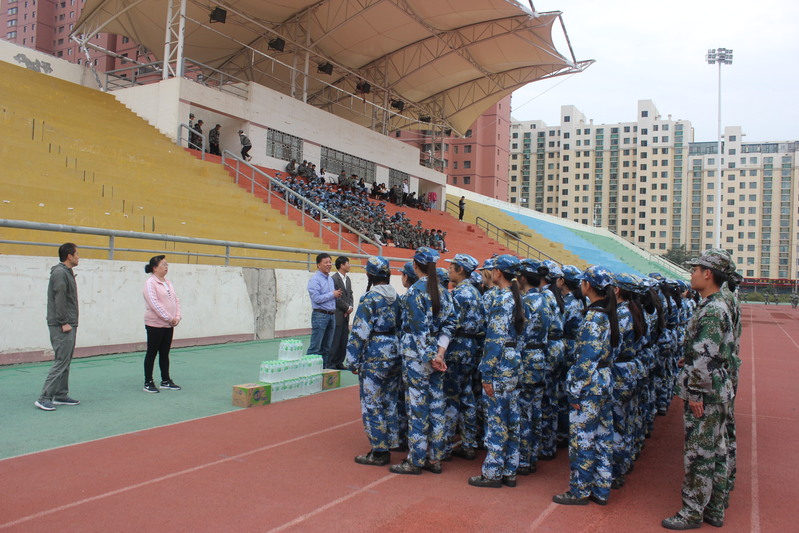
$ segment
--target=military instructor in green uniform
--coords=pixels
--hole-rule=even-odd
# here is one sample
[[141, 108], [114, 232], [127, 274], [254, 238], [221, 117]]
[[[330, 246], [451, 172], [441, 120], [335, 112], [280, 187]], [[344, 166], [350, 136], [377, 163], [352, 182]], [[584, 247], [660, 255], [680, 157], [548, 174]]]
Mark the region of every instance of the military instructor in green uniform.
[[705, 522], [716, 527], [722, 527], [729, 488], [728, 446], [729, 439], [727, 423], [735, 393], [738, 366], [737, 349], [739, 330], [736, 326], [739, 312], [733, 299], [728, 297], [741, 279], [728, 252], [711, 248], [689, 263], [691, 270], [691, 285], [702, 297], [686, 330], [682, 366], [676, 381], [675, 394], [684, 400], [685, 443], [684, 448], [684, 479], [682, 487], [682, 507], [677, 514], [662, 521], [663, 528], [676, 530], [697, 529]]

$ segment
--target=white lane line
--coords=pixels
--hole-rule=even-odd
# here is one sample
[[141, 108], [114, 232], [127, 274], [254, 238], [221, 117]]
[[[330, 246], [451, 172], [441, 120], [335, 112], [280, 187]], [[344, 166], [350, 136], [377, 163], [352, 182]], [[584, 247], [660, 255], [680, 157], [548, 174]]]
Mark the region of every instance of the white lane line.
[[248, 451], [237, 455], [206, 463], [193, 467], [107, 492], [26, 516], [13, 521], [0, 524], [0, 529], [4, 529], [89, 503], [128, 492], [157, 483], [202, 470], [276, 448], [282, 446], [294, 443], [307, 438], [313, 437], [357, 423], [361, 422], [360, 418], [324, 429]]
[[552, 502], [536, 519], [530, 526], [528, 532], [532, 533], [538, 529], [542, 524], [557, 508], [559, 504]]
[[[752, 418], [751, 431], [751, 529], [752, 533], [760, 533], [761, 529], [760, 524], [759, 479], [757, 447], [757, 408], [756, 401], [757, 395], [756, 391], [755, 368], [755, 352], [754, 329], [753, 327], [750, 334], [751, 344], [751, 394], [752, 396], [751, 407]], [[750, 321], [753, 320], [752, 315], [752, 310], [750, 307]]]
[[359, 489], [354, 491], [349, 494], [336, 499], [318, 508], [313, 511], [300, 516], [273, 529], [269, 530], [269, 533], [274, 533], [283, 531], [325, 511], [331, 508], [375, 487], [397, 476], [396, 474], [389, 474], [372, 482]]

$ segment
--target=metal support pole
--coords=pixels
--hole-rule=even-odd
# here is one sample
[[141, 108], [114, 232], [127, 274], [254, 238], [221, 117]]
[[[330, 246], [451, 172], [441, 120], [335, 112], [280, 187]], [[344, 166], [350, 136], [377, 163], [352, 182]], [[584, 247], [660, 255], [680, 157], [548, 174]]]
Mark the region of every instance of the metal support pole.
[[178, 39], [176, 61], [176, 77], [183, 77], [184, 73], [184, 52], [185, 28], [187, 2], [186, 0], [180, 0], [180, 13], [178, 35]]
[[721, 214], [722, 204], [721, 200], [722, 188], [722, 147], [721, 105], [721, 70], [722, 62], [718, 61], [718, 122], [717, 126], [718, 140], [718, 151], [716, 184], [717, 188], [716, 195], [716, 215], [715, 248], [721, 249]]
[[167, 80], [169, 77], [169, 60], [171, 56], [172, 35], [173, 1], [167, 1], [167, 11], [165, 29], [165, 35], [164, 56], [163, 54], [164, 61], [162, 71], [162, 80]]
[[115, 237], [113, 235], [109, 236], [109, 250], [108, 259], [113, 261], [114, 257]]

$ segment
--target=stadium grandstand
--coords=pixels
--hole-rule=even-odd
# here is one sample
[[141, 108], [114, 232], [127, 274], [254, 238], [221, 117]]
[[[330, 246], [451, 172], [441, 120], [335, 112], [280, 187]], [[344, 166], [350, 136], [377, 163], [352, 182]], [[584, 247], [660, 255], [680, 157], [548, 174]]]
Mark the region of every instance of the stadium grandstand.
[[[288, 3], [245, 0], [222, 4], [181, 0], [87, 0], [71, 37], [87, 49], [98, 48], [92, 39], [100, 31], [124, 35], [144, 46], [157, 61], [110, 72], [96, 72], [90, 62], [78, 66], [11, 43], [0, 42], [0, 120], [6, 133], [0, 156], [4, 170], [0, 244], [7, 273], [2, 282], [36, 291], [52, 260], [54, 245], [69, 240], [77, 242], [87, 260], [80, 266], [93, 285], [81, 290], [98, 308], [84, 311], [76, 355], [124, 352], [142, 348], [137, 301], [141, 264], [154, 253], [169, 253], [175, 277], [186, 276], [187, 305], [221, 304], [221, 315], [185, 323], [176, 346], [283, 337], [309, 333], [310, 306], [302, 291], [318, 251], [349, 255], [356, 266], [356, 293], [366, 285], [357, 267], [371, 254], [384, 254], [398, 270], [423, 240], [399, 239], [404, 227], [445, 232], [446, 258], [463, 251], [481, 259], [504, 252], [584, 266], [603, 260], [625, 271], [660, 270], [679, 277], [679, 269], [597, 228], [579, 227], [446, 185], [446, 175], [420, 163], [418, 150], [391, 137], [396, 130], [426, 129], [441, 137], [465, 132], [482, 112], [517, 88], [544, 78], [580, 72], [592, 63], [558, 51], [552, 41], [557, 31], [567, 37], [560, 12], [541, 13], [514, 1], [303, 1]], [[286, 165], [291, 159], [311, 161], [334, 175], [342, 171], [392, 190], [406, 181], [420, 199], [433, 192], [442, 200], [439, 209], [419, 209], [363, 194], [338, 204], [308, 195], [287, 179]], [[43, 332], [24, 326], [41, 320], [45, 302], [38, 302], [14, 316], [0, 353], [2, 363], [45, 359], [48, 348]], [[205, 122], [202, 145], [208, 147], [207, 131], [220, 124], [221, 157], [188, 148], [191, 114]], [[464, 195], [470, 203], [465, 221], [453, 216], [452, 200]], [[241, 160], [239, 130], [253, 142], [252, 161]], [[325, 184], [329, 199], [344, 194], [337, 184]], [[3, 290], [5, 305], [14, 305], [15, 291]], [[370, 220], [390, 224], [375, 234]], [[115, 317], [109, 333], [107, 317]]]

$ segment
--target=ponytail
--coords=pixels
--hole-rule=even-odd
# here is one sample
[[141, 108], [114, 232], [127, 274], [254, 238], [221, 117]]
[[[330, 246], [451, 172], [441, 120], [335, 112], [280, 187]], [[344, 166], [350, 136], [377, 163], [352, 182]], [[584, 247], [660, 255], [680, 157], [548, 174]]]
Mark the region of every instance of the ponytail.
[[571, 281], [564, 278], [564, 282], [570, 291], [573, 296], [577, 301], [581, 302], [583, 309], [587, 307], [584, 296], [580, 287], [580, 283], [576, 281]]
[[621, 296], [628, 302], [630, 311], [632, 317], [634, 337], [637, 342], [645, 333], [647, 327], [637, 295], [626, 290], [620, 289]]
[[440, 286], [438, 280], [437, 272], [435, 263], [422, 264], [415, 260], [413, 261], [421, 271], [426, 273], [428, 279], [426, 285], [427, 293], [430, 298], [432, 314], [435, 318], [438, 316], [440, 309]]
[[598, 288], [592, 284], [591, 286], [598, 295], [605, 297], [592, 303], [587, 310], [594, 308], [606, 314], [608, 318], [610, 330], [610, 336], [611, 346], [614, 348], [618, 347], [620, 340], [620, 332], [618, 323], [617, 304], [615, 293], [615, 287], [612, 285], [608, 285], [603, 289]]
[[561, 291], [557, 286], [555, 282], [551, 282], [547, 287], [554, 296], [561, 313], [562, 315], [565, 311], [565, 305]]
[[504, 278], [506, 280], [510, 282], [510, 290], [513, 296], [514, 302], [514, 308], [512, 320], [515, 329], [518, 334], [522, 333], [524, 328], [525, 318], [522, 297], [518, 282], [513, 274], [504, 272], [500, 272]]
[[373, 286], [381, 284], [385, 284], [389, 283], [389, 276], [379, 276], [372, 274], [367, 274], [367, 278], [368, 282], [366, 292], [368, 292]]

